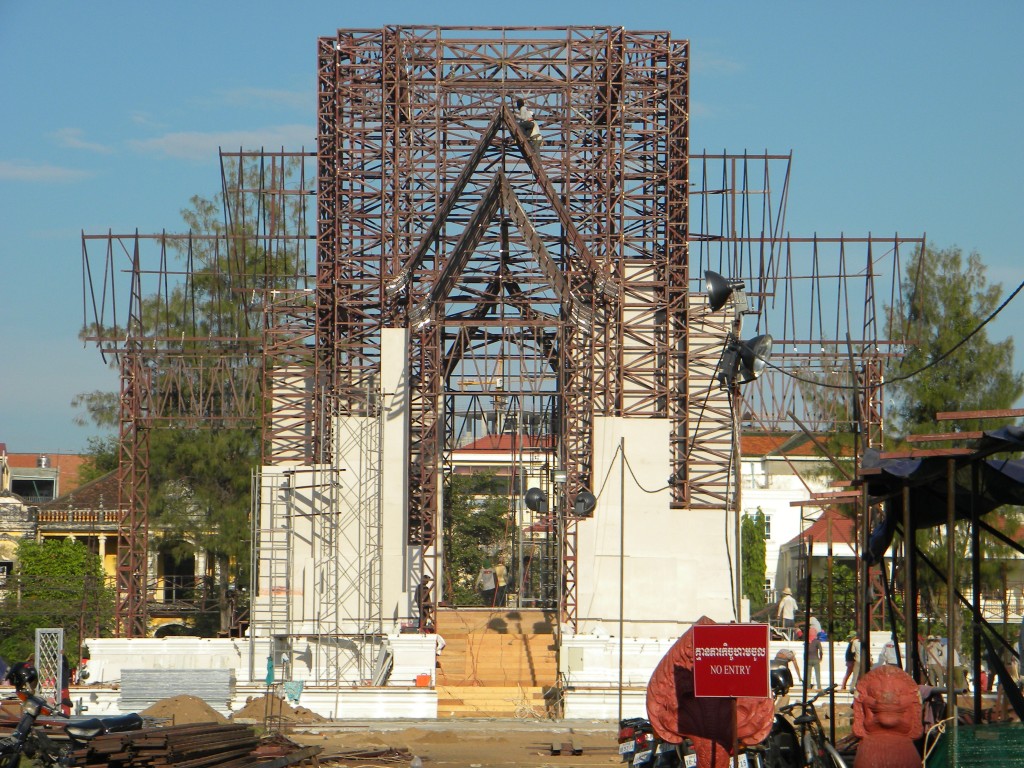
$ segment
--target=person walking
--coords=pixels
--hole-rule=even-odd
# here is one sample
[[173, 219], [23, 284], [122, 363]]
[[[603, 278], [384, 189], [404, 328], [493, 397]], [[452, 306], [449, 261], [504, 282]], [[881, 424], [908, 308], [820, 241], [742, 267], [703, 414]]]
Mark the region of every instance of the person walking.
[[507, 589], [507, 569], [501, 562], [497, 562], [493, 567], [496, 585], [494, 601], [494, 605], [499, 608], [504, 608], [506, 603]]
[[433, 621], [433, 607], [431, 593], [432, 578], [428, 575], [424, 575], [415, 590], [415, 600], [419, 613], [419, 625], [421, 629]]
[[[821, 633], [816, 631], [812, 628], [809, 634], [809, 640], [807, 652], [808, 665], [807, 678], [810, 689], [821, 689], [821, 662], [823, 658], [823, 650], [820, 635]], [[814, 685], [810, 686], [813, 675]]]
[[812, 639], [816, 634], [821, 633], [822, 627], [818, 618], [812, 613], [809, 614], [808, 621], [809, 633]]
[[796, 673], [797, 682], [802, 682], [802, 677], [796, 655], [791, 649], [781, 649], [775, 656], [770, 663], [770, 668], [788, 668], [791, 663]]
[[894, 640], [888, 640], [876, 660], [876, 667], [887, 665], [898, 666], [898, 661]]
[[935, 687], [942, 687], [945, 683], [945, 668], [941, 658], [942, 655], [938, 636], [934, 635], [930, 635], [927, 639], [925, 647], [926, 667], [929, 684]]
[[781, 621], [781, 625], [785, 634], [787, 639], [792, 639], [792, 635], [798, 605], [793, 595], [791, 588], [787, 586], [783, 591], [783, 596], [778, 605], [777, 612], [777, 619]]
[[[810, 641], [807, 645], [807, 683], [810, 688], [821, 688], [821, 659], [824, 658], [824, 651], [821, 647], [821, 632], [815, 632], [813, 626], [808, 634]], [[814, 685], [810, 685], [812, 676], [814, 680]]]
[[946, 638], [941, 637], [937, 637], [934, 649], [937, 669], [941, 671], [941, 686], [947, 686], [951, 685], [951, 681], [946, 674], [947, 670], [947, 645]]
[[484, 606], [490, 607], [494, 605], [497, 583], [494, 570], [489, 560], [484, 562], [483, 566], [478, 574], [475, 584]]
[[855, 688], [859, 673], [860, 651], [860, 642], [856, 632], [850, 632], [848, 636], [848, 644], [845, 653], [846, 670], [841, 686], [841, 690], [846, 690], [848, 681], [851, 689]]

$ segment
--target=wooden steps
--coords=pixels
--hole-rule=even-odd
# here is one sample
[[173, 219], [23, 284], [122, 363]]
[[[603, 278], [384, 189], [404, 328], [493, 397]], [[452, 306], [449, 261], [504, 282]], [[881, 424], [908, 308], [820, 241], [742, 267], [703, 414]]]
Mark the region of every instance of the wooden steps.
[[437, 718], [500, 718], [543, 719], [552, 716], [555, 689], [547, 687], [499, 686], [450, 686], [438, 684], [437, 689]]
[[450, 637], [444, 634], [446, 645], [439, 659], [440, 667], [437, 676], [439, 683], [461, 686], [535, 686], [554, 685], [557, 678], [557, 659], [552, 636], [529, 636], [525, 635], [495, 636], [475, 634]]
[[545, 718], [557, 713], [557, 684], [558, 678], [556, 638], [553, 613], [542, 611], [504, 611], [485, 609], [441, 610], [436, 615], [436, 627], [447, 643], [440, 656], [435, 681], [438, 698], [438, 717]]
[[444, 636], [469, 633], [517, 634], [554, 635], [556, 620], [554, 612], [550, 611], [522, 609], [518, 610], [498, 610], [482, 608], [456, 609], [439, 608], [434, 621], [438, 631]]

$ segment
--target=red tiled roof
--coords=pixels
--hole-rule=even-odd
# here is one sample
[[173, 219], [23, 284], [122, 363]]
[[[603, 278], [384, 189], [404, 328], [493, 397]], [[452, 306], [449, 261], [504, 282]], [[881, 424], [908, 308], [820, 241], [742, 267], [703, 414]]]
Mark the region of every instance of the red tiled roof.
[[499, 435], [487, 435], [456, 449], [456, 453], [476, 451], [476, 452], [507, 453], [522, 450], [550, 450], [554, 448], [554, 436], [535, 437], [524, 435], [501, 434]]
[[829, 521], [831, 521], [831, 534], [833, 543], [846, 544], [850, 546], [854, 546], [854, 520], [844, 514], [834, 507], [829, 507], [802, 533], [791, 539], [789, 543], [794, 543], [802, 540], [817, 543], [827, 543], [828, 537]]
[[39, 506], [41, 510], [82, 510], [93, 511], [102, 509], [109, 510], [116, 510], [118, 506], [118, 482], [117, 471], [114, 470], [70, 491], [62, 493], [60, 497]]
[[[741, 435], [741, 451], [743, 456], [748, 457], [773, 455], [795, 457], [820, 457], [825, 456], [808, 436], [798, 431], [797, 433], [745, 433]], [[841, 455], [849, 455], [849, 450], [844, 447], [838, 451]]]

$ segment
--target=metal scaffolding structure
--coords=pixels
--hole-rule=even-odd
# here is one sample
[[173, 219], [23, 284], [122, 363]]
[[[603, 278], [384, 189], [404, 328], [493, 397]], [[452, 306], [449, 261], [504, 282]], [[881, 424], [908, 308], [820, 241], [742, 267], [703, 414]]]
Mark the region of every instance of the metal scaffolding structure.
[[[315, 182], [304, 174], [309, 153], [263, 152], [225, 154], [225, 228], [211, 234], [82, 236], [92, 339], [121, 364], [121, 483], [125, 561], [118, 568], [122, 633], [144, 632], [147, 435], [158, 424], [194, 425], [220, 418], [262, 424], [265, 466], [311, 465], [338, 470], [343, 442], [372, 443], [378, 411], [382, 331], [409, 328], [408, 546], [422, 555], [419, 578], [430, 576], [432, 602], [439, 600], [439, 530], [447, 477], [469, 413], [492, 414], [489, 429], [526, 433], [551, 469], [566, 473], [553, 520], [561, 547], [558, 598], [563, 620], [576, 624], [576, 498], [595, 487], [593, 421], [600, 417], [669, 420], [673, 509], [728, 509], [736, 425], [779, 429], [799, 416], [814, 429], [858, 424], [868, 445], [880, 445], [884, 426], [882, 387], [885, 362], [907, 342], [886, 318], [903, 316], [899, 280], [903, 252], [924, 246], [922, 237], [792, 238], [785, 227], [791, 156], [689, 153], [689, 44], [664, 32], [633, 32], [617, 27], [389, 27], [340, 31], [317, 42], [318, 116]], [[373, 633], [381, 621], [373, 571], [379, 564], [378, 456], [364, 477], [356, 519], [341, 519], [329, 498], [317, 523], [322, 539], [322, 635], [330, 636], [349, 618]], [[722, 349], [744, 323], [776, 339], [769, 369], [735, 401], [718, 380]], [[733, 318], [707, 310], [700, 281], [712, 269], [746, 285], [750, 312]], [[235, 338], [183, 321], [153, 323], [165, 314], [186, 317], [212, 305], [211, 289], [240, 312], [248, 332]], [[365, 562], [337, 562], [329, 544], [354, 524], [366, 538]], [[349, 589], [370, 590], [360, 617], [336, 616], [338, 596]], [[202, 273], [201, 301], [156, 302], [168, 312], [139, 312], [148, 297], [194, 292]], [[104, 243], [106, 276], [97, 290], [90, 247]], [[264, 541], [283, 580], [283, 545], [254, 531], [254, 542]], [[271, 635], [288, 631], [287, 608], [263, 619]], [[822, 384], [853, 385], [850, 397], [815, 397]], [[285, 213], [290, 205], [306, 210], [315, 201], [315, 227]], [[127, 320], [111, 315], [117, 290], [130, 297]], [[140, 246], [157, 245], [156, 266], [144, 267]], [[114, 255], [129, 257], [129, 285], [116, 286], [123, 264]], [[194, 251], [203, 240], [215, 256], [195, 264]], [[170, 269], [169, 246], [185, 258], [181, 270]], [[305, 259], [306, 243], [315, 243], [315, 268]], [[363, 424], [359, 436], [340, 432]]]
[[[319, 175], [318, 353], [330, 378], [325, 387], [340, 411], [358, 411], [367, 382], [379, 367], [379, 328], [407, 324], [415, 331], [410, 357], [413, 393], [409, 543], [435, 553], [445, 456], [452, 448], [446, 413], [464, 411], [466, 397], [517, 398], [528, 412], [542, 412], [543, 402], [554, 398], [552, 465], [565, 470], [565, 607], [572, 622], [575, 585], [573, 500], [592, 485], [592, 422], [595, 414], [653, 418], [686, 413], [670, 387], [686, 380], [666, 353], [685, 341], [687, 264], [688, 46], [664, 33], [631, 33], [620, 28], [493, 28], [387, 27], [375, 30], [344, 30], [319, 42]], [[423, 568], [437, 585], [436, 562], [427, 556]], [[501, 360], [500, 388], [477, 382], [491, 382]]]
[[[130, 638], [147, 635], [147, 559], [149, 524], [149, 440], [152, 429], [245, 428], [264, 433], [264, 452], [273, 444], [291, 446], [284, 459], [310, 455], [309, 439], [296, 420], [308, 416], [309, 406], [294, 395], [265, 398], [269, 379], [284, 383], [310, 375], [312, 357], [304, 340], [312, 334], [312, 264], [306, 253], [310, 240], [305, 230], [305, 196], [309, 194], [303, 152], [250, 152], [222, 155], [222, 218], [202, 222], [210, 232], [82, 235], [84, 317], [82, 338], [100, 348], [104, 361], [120, 369], [119, 415], [119, 511], [116, 619], [119, 634]], [[281, 375], [284, 368], [292, 373], [292, 380]]]

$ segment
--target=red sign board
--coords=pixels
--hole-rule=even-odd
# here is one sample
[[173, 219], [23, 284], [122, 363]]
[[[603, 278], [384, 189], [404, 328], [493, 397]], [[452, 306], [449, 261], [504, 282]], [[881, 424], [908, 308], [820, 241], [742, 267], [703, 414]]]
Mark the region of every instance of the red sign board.
[[768, 698], [770, 693], [768, 648], [769, 644], [769, 629], [767, 624], [703, 624], [693, 626], [694, 666], [694, 696], [699, 697], [747, 697]]

